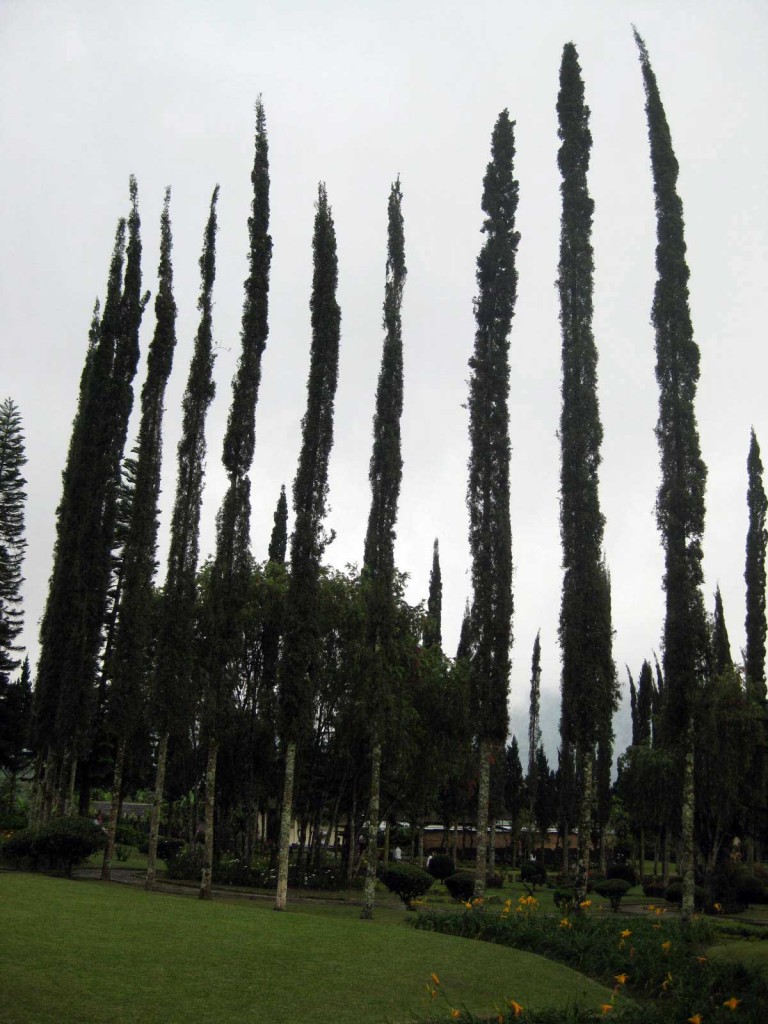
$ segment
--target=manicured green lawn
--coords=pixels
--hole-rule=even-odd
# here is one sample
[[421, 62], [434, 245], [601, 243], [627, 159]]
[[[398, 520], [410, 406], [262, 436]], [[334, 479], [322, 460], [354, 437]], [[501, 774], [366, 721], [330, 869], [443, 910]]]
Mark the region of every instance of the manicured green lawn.
[[[161, 896], [122, 886], [5, 872], [0, 873], [0, 994], [0, 1024], [278, 1024], [305, 1020], [320, 1024], [347, 1024], [409, 1021], [462, 1006], [487, 1016], [508, 997], [526, 1006], [542, 1007], [578, 1002], [593, 1008], [608, 1000], [610, 992], [577, 973], [539, 957], [497, 946], [405, 928], [405, 912], [383, 911], [372, 923], [359, 921], [357, 908], [295, 904], [288, 913], [279, 914], [260, 901], [202, 903], [190, 897]], [[426, 986], [432, 971], [438, 975], [450, 999], [430, 999]]]
[[707, 952], [712, 958], [734, 963], [743, 963], [768, 975], [768, 940], [762, 939], [758, 940], [740, 939], [730, 939], [721, 945], [713, 946]]

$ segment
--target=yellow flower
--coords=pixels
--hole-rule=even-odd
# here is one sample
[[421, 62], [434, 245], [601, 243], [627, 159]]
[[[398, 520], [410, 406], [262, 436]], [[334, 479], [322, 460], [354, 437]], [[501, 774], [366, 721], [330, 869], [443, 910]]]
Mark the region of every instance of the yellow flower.
[[457, 1019], [461, 1017], [461, 1011], [457, 1009], [452, 1009], [451, 1012], [451, 1016], [453, 1019]]
[[671, 940], [666, 940], [668, 941], [662, 942], [661, 947], [664, 952], [667, 953], [670, 951], [671, 945]]
[[523, 1006], [514, 1000], [508, 1000], [510, 1008], [513, 1010], [514, 1016], [516, 1018], [518, 1018], [524, 1010]]
[[655, 911], [656, 909], [655, 905], [651, 904], [652, 905], [648, 905], [646, 909], [650, 912]]
[[579, 904], [580, 909], [585, 909], [589, 908], [592, 904], [592, 900], [588, 899], [583, 901]]
[[561, 919], [559, 923], [559, 927], [564, 929], [568, 929], [572, 928], [572, 924], [569, 919], [566, 917]]
[[470, 902], [465, 902], [465, 908], [470, 909], [472, 909], [472, 903]]
[[431, 973], [430, 977], [433, 982], [436, 986], [440, 986], [440, 980], [436, 973]]
[[605, 1003], [600, 1005], [601, 1012], [604, 1016], [613, 1010], [613, 1005], [609, 1003]]
[[700, 1013], [697, 1013], [687, 1019], [687, 1024], [703, 1024], [703, 1019]]
[[628, 929], [624, 929], [620, 934], [622, 939], [625, 939], [631, 936], [632, 932]]
[[723, 913], [723, 907], [721, 903], [717, 902], [716, 901], [713, 905], [713, 909], [718, 913]]
[[740, 1005], [741, 1001], [739, 998], [732, 997], [725, 1001], [722, 1005], [727, 1007], [732, 1010], [734, 1010]]
[[626, 973], [622, 973], [615, 976], [614, 977], [615, 982], [622, 987], [628, 979], [629, 975]]

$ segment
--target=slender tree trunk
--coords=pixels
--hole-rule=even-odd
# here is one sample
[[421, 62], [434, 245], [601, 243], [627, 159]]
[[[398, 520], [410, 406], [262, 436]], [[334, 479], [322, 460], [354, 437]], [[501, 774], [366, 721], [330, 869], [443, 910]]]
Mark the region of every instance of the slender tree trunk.
[[165, 774], [169, 736], [167, 732], [162, 735], [158, 745], [155, 785], [152, 802], [148, 848], [147, 870], [146, 874], [145, 887], [146, 891], [152, 891], [156, 885], [156, 867], [161, 808], [163, 798]]
[[488, 856], [488, 874], [495, 872], [496, 848], [496, 819], [491, 817], [490, 826], [490, 842]]
[[120, 797], [122, 786], [126, 747], [126, 740], [124, 736], [119, 740], [116, 754], [110, 810], [101, 876], [101, 881], [111, 881], [111, 863], [114, 853], [116, 832], [120, 807]]
[[645, 835], [645, 830], [641, 826], [639, 837], [639, 864], [638, 877], [641, 882], [645, 875], [645, 856], [646, 852]]
[[592, 750], [588, 747], [581, 750], [581, 767], [582, 789], [579, 805], [578, 824], [578, 865], [576, 895], [576, 900], [580, 903], [586, 899], [590, 865], [591, 815], [593, 790], [592, 771]]
[[379, 825], [380, 782], [381, 760], [381, 745], [378, 738], [374, 738], [372, 747], [371, 766], [371, 787], [368, 814], [369, 825], [368, 830], [368, 859], [365, 884], [364, 904], [360, 915], [363, 920], [373, 919], [375, 896], [376, 874], [378, 855], [377, 844]]
[[289, 741], [286, 746], [285, 768], [283, 796], [280, 824], [277, 889], [274, 910], [285, 911], [287, 902], [288, 875], [290, 847], [290, 832], [292, 816], [292, 806], [295, 771], [296, 749], [296, 741]]
[[683, 792], [681, 814], [681, 873], [683, 877], [683, 898], [681, 912], [683, 922], [689, 922], [695, 910], [694, 892], [695, 888], [694, 871], [694, 818], [695, 800], [694, 777], [694, 737], [693, 724], [689, 720], [684, 738]]
[[492, 753], [492, 741], [484, 738], [480, 742], [480, 757], [478, 787], [477, 844], [477, 855], [475, 876], [474, 893], [475, 898], [484, 898], [486, 883], [487, 857], [487, 834], [490, 788], [490, 772]]
[[417, 862], [419, 866], [423, 867], [424, 861], [424, 833], [423, 826], [420, 822], [416, 827], [417, 849]]
[[199, 899], [204, 900], [212, 899], [212, 869], [213, 865], [215, 792], [218, 746], [218, 741], [212, 740], [209, 746], [205, 780], [206, 780], [205, 801], [205, 830], [203, 863], [199, 895]]
[[665, 887], [669, 884], [670, 870], [670, 840], [669, 827], [664, 825], [662, 840], [662, 880]]
[[75, 800], [74, 795], [77, 770], [77, 758], [73, 756], [69, 771], [66, 794], [64, 804], [64, 816], [71, 816], [74, 812]]
[[390, 825], [388, 820], [385, 825], [384, 843], [383, 850], [383, 857], [382, 857], [384, 868], [389, 864], [390, 856]]
[[32, 789], [31, 790], [29, 823], [30, 827], [37, 827], [41, 822], [41, 812], [43, 800], [43, 783], [44, 761], [41, 753], [38, 755], [35, 761], [35, 766]]

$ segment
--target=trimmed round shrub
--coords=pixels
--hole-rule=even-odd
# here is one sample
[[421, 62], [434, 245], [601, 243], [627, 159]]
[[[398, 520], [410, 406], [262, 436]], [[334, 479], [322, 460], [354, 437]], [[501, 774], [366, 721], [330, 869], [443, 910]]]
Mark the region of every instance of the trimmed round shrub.
[[486, 886], [489, 888], [502, 888], [504, 883], [504, 875], [496, 871], [488, 873], [486, 880]]
[[391, 864], [379, 871], [379, 878], [389, 891], [395, 893], [408, 907], [415, 898], [416, 899], [424, 895], [431, 887], [434, 881], [433, 876], [416, 865], [405, 863]]
[[15, 834], [5, 841], [0, 849], [0, 857], [14, 864], [27, 866], [33, 870], [63, 870], [68, 876], [74, 867], [84, 862], [99, 849], [103, 849], [106, 837], [103, 832], [87, 818], [62, 818], [53, 820], [45, 825], [35, 829], [27, 829]]
[[734, 886], [737, 898], [747, 904], [761, 904], [768, 901], [768, 894], [764, 885], [760, 879], [752, 875], [747, 870], [742, 870], [737, 873]]
[[536, 885], [544, 885], [546, 882], [547, 874], [546, 869], [542, 863], [538, 861], [526, 861], [521, 865], [520, 872], [520, 881], [524, 884], [530, 886], [535, 890]]
[[618, 912], [621, 900], [632, 886], [628, 881], [622, 878], [607, 878], [594, 884], [594, 891], [599, 895], [609, 900], [612, 908], [614, 912]]
[[[669, 903], [682, 904], [683, 894], [683, 884], [681, 880], [680, 882], [671, 882], [665, 891], [664, 897]], [[694, 886], [694, 904], [697, 909], [704, 907], [707, 897], [706, 890], [700, 886]]]
[[666, 889], [662, 881], [653, 877], [649, 877], [642, 880], [642, 888], [645, 896], [652, 899], [659, 899], [664, 897]]
[[459, 871], [445, 879], [445, 885], [452, 897], [463, 902], [467, 902], [471, 900], [474, 894], [475, 876], [474, 872], [466, 871]]
[[428, 872], [437, 880], [443, 880], [455, 873], [456, 869], [455, 863], [452, 857], [446, 854], [437, 854], [432, 857], [427, 868]]
[[637, 883], [637, 876], [630, 863], [617, 862], [607, 866], [606, 879], [610, 880], [615, 879], [619, 879], [627, 881], [630, 887], [634, 887]]

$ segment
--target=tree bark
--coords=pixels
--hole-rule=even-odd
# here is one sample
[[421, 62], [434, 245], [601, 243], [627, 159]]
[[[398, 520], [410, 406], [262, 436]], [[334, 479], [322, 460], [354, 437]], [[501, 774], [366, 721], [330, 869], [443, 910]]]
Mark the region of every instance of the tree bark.
[[206, 773], [205, 808], [205, 831], [203, 864], [199, 894], [199, 899], [204, 900], [212, 899], [212, 876], [214, 837], [215, 790], [217, 763], [218, 741], [211, 741], [209, 746]]
[[152, 891], [156, 885], [156, 868], [161, 806], [163, 797], [165, 774], [169, 736], [167, 732], [162, 735], [158, 744], [155, 789], [153, 793], [149, 835], [147, 867], [145, 886], [146, 891]]
[[592, 748], [586, 747], [581, 752], [581, 767], [582, 789], [581, 798], [579, 802], [578, 847], [578, 857], [579, 861], [577, 876], [576, 899], [579, 904], [586, 899], [590, 865], [591, 827], [591, 816], [593, 787], [592, 774]]
[[490, 830], [488, 860], [488, 872], [489, 874], [495, 871], [496, 848], [496, 819], [491, 817], [490, 826]]
[[689, 721], [684, 736], [683, 790], [682, 798], [681, 819], [681, 873], [683, 877], [683, 896], [681, 914], [683, 922], [689, 922], [694, 912], [695, 906], [694, 892], [695, 888], [694, 869], [694, 821], [695, 799], [694, 776], [694, 736], [693, 723]]
[[111, 881], [111, 863], [114, 853], [116, 832], [120, 807], [120, 796], [122, 785], [126, 747], [126, 741], [124, 737], [119, 740], [116, 754], [110, 810], [101, 876], [101, 881]]
[[290, 833], [292, 814], [292, 806], [295, 771], [296, 747], [295, 741], [289, 741], [286, 746], [283, 798], [280, 823], [277, 889], [274, 910], [285, 911], [287, 902], [288, 875], [290, 847]]
[[474, 896], [479, 899], [484, 897], [486, 885], [487, 851], [487, 834], [490, 790], [490, 771], [492, 752], [492, 741], [485, 738], [480, 741], [480, 757], [478, 787], [477, 844], [477, 854], [474, 889]]
[[365, 883], [364, 902], [360, 917], [364, 920], [369, 920], [373, 918], [378, 852], [377, 843], [378, 837], [380, 793], [381, 745], [377, 738], [373, 740], [371, 762], [371, 788], [368, 812], [368, 845], [367, 850], [368, 856]]

